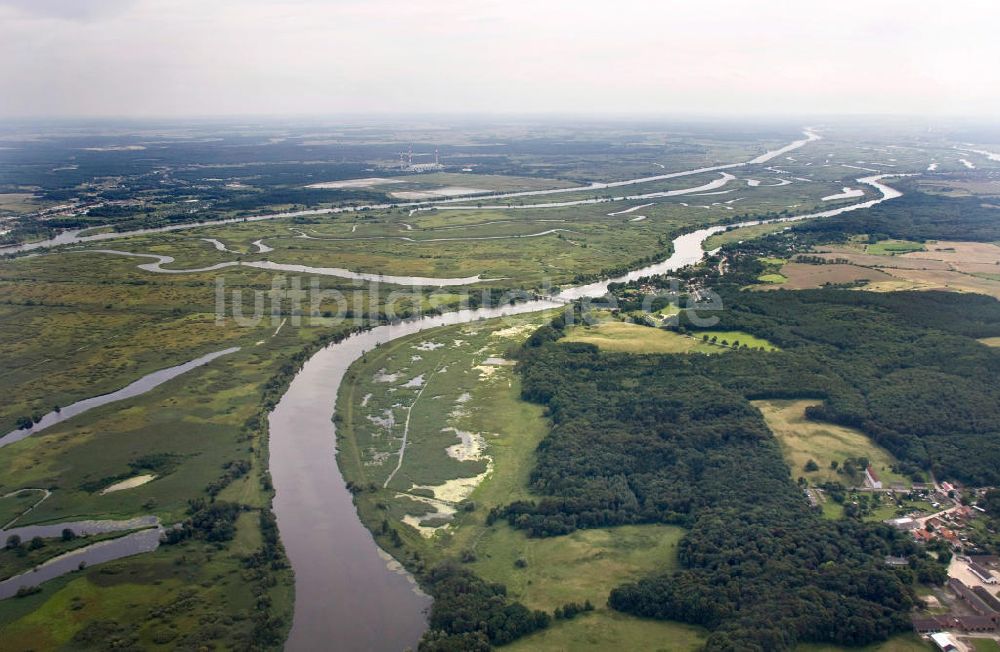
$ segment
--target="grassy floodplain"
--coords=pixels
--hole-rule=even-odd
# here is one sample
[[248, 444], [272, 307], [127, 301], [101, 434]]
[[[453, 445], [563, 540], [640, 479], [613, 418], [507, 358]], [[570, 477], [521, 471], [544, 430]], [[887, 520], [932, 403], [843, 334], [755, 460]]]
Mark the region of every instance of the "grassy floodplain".
[[[337, 267], [366, 272], [447, 277], [481, 275], [499, 287], [556, 284], [668, 254], [670, 237], [698, 226], [815, 210], [851, 171], [819, 164], [854, 152], [825, 142], [763, 169], [742, 169], [720, 196], [678, 196], [614, 216], [644, 200], [548, 209], [493, 210], [470, 205], [462, 210], [416, 212], [398, 209], [206, 227], [78, 247], [79, 252], [0, 261], [0, 341], [11, 372], [1, 379], [0, 425], [99, 393], [114, 390], [146, 373], [234, 344], [243, 350], [131, 400], [92, 411], [0, 451], [0, 494], [27, 487], [47, 487], [53, 495], [23, 519], [24, 523], [155, 514], [168, 524], [185, 520], [207, 496], [242, 506], [228, 538], [212, 541], [196, 538], [132, 559], [103, 565], [50, 582], [37, 595], [0, 602], [0, 637], [14, 649], [137, 645], [144, 649], [239, 648], [259, 632], [261, 614], [279, 621], [265, 624], [272, 634], [286, 626], [292, 598], [291, 574], [279, 565], [262, 571], [251, 562], [268, 544], [266, 442], [259, 418], [303, 355], [344, 330], [339, 327], [301, 328], [272, 319], [247, 327], [214, 323], [212, 274], [157, 275], [136, 269], [139, 260], [84, 252], [100, 247], [173, 256], [175, 268], [257, 260]], [[546, 316], [510, 323], [480, 323], [425, 333], [379, 348], [357, 363], [341, 397], [341, 465], [358, 488], [358, 509], [379, 540], [404, 560], [415, 550], [425, 559], [462, 558], [478, 575], [507, 584], [514, 598], [550, 612], [565, 602], [591, 600], [599, 609], [516, 644], [521, 649], [602, 649], [615, 642], [627, 649], [688, 649], [702, 644], [705, 633], [695, 628], [636, 619], [606, 610], [602, 604], [610, 587], [673, 565], [681, 529], [665, 526], [633, 526], [588, 530], [550, 539], [530, 539], [504, 525], [484, 526], [489, 508], [532, 495], [528, 484], [535, 449], [549, 428], [540, 407], [521, 402], [511, 352]], [[501, 191], [572, 185], [592, 179], [650, 175], [653, 140], [639, 138], [644, 147], [621, 156], [509, 157], [507, 163], [525, 174], [539, 168], [559, 171], [560, 180], [501, 174], [413, 174], [381, 190], [431, 192], [453, 185]], [[739, 331], [708, 331], [715, 344], [641, 326], [618, 324], [595, 329], [607, 348], [648, 352], [724, 352], [722, 341], [774, 348]], [[151, 217], [165, 218], [173, 202], [202, 204], [185, 194], [231, 178], [244, 191], [271, 197], [278, 174], [265, 163], [175, 174], [181, 183]], [[681, 142], [684, 152], [669, 161], [673, 169], [745, 159], [779, 143]], [[557, 200], [672, 190], [708, 182], [714, 173], [628, 187], [626, 191], [579, 191], [557, 196]], [[245, 290], [269, 288], [275, 275], [246, 267], [226, 270], [227, 283]], [[157, 476], [147, 484], [102, 496], [99, 489], [146, 472]], [[20, 514], [32, 499], [22, 496], [0, 499], [0, 516]], [[283, 184], [321, 182], [326, 167], [295, 171]], [[382, 522], [402, 523], [400, 546], [378, 533]], [[299, 203], [263, 201], [254, 211], [302, 208]], [[355, 284], [324, 276], [322, 288], [349, 291]], [[214, 215], [235, 216], [241, 209], [220, 205]], [[396, 473], [403, 434], [410, 443]], [[221, 251], [203, 238], [218, 238], [229, 251]], [[445, 305], [451, 307], [458, 294], [442, 293]], [[53, 542], [37, 558], [58, 552]], [[258, 239], [275, 250], [258, 253]], [[280, 635], [260, 644], [275, 647]]]
[[[531, 607], [550, 612], [568, 602], [592, 601], [597, 610], [515, 644], [512, 649], [564, 649], [591, 644], [595, 650], [612, 636], [640, 650], [656, 638], [688, 642], [693, 650], [704, 637], [699, 629], [676, 624], [648, 622], [608, 611], [603, 604], [611, 587], [649, 571], [675, 565], [676, 545], [684, 530], [660, 524], [584, 530], [563, 537], [532, 539], [501, 522], [487, 527], [484, 520], [490, 508], [533, 496], [528, 479], [537, 445], [549, 430], [539, 407], [519, 400], [520, 382], [511, 365], [486, 363], [513, 351], [550, 313], [436, 329], [397, 340], [372, 351], [352, 366], [338, 399], [340, 464], [346, 479], [358, 486], [370, 487], [354, 495], [362, 519], [373, 531], [382, 545], [404, 560], [416, 551], [426, 563], [460, 557], [482, 578], [506, 584], [510, 596]], [[461, 443], [454, 430], [483, 437], [482, 459], [458, 463], [445, 450]], [[381, 487], [397, 463], [404, 409], [413, 404], [406, 457], [386, 490]], [[380, 533], [383, 519], [401, 525], [401, 547]], [[422, 374], [427, 387], [414, 405], [416, 389], [403, 387]], [[393, 413], [393, 426], [387, 430], [387, 410]]]
[[[497, 209], [479, 208], [472, 199], [459, 210], [412, 211], [403, 208], [320, 215], [211, 226], [89, 245], [80, 249], [113, 248], [138, 253], [156, 253], [177, 259], [166, 267], [182, 269], [230, 261], [269, 260], [273, 262], [344, 268], [360, 272], [443, 277], [476, 276], [503, 280], [504, 285], [535, 287], [544, 283], [565, 284], [580, 276], [639, 265], [643, 261], [668, 255], [671, 237], [698, 226], [797, 213], [822, 207], [819, 197], [830, 190], [828, 181], [800, 182], [778, 187], [750, 187], [742, 177], [727, 184], [727, 194], [719, 197], [685, 196], [550, 208]], [[612, 189], [617, 196], [694, 186], [719, 176], [713, 173]], [[537, 203], [544, 198], [564, 202], [572, 193], [530, 198]], [[253, 243], [261, 239], [272, 251], [261, 254]], [[220, 251], [204, 238], [218, 239], [228, 251]], [[124, 268], [146, 261], [124, 260], [119, 262]], [[635, 212], [613, 214], [651, 202]], [[595, 193], [588, 191], [582, 198], [591, 199]]]
[[[204, 501], [239, 505], [229, 531], [209, 540], [198, 535], [147, 554], [96, 566], [43, 584], [37, 594], [0, 601], [0, 635], [7, 649], [48, 649], [95, 646], [98, 641], [158, 650], [207, 645], [233, 649], [255, 639], [263, 647], [278, 647], [290, 620], [293, 592], [291, 572], [277, 560], [274, 568], [251, 561], [258, 554], [273, 555], [273, 532], [261, 517], [269, 512], [271, 489], [266, 472], [267, 441], [262, 409], [276, 399], [301, 356], [350, 327], [349, 323], [277, 327], [288, 313], [241, 326], [230, 319], [216, 324], [214, 274], [156, 275], [136, 269], [132, 260], [92, 255], [55, 253], [0, 261], [0, 284], [3, 288], [0, 326], [7, 371], [0, 380], [6, 400], [0, 410], [1, 431], [14, 429], [15, 419], [119, 388], [152, 371], [184, 362], [208, 352], [239, 345], [241, 350], [178, 377], [143, 395], [97, 408], [0, 449], [0, 496], [30, 488], [49, 489], [51, 495], [16, 522], [16, 526], [86, 519], [123, 519], [154, 514], [167, 526], [188, 521]], [[4, 573], [13, 573], [98, 537], [64, 543], [52, 540], [23, 558], [4, 550]], [[244, 291], [271, 289], [272, 275], [261, 270], [227, 270], [226, 287]], [[39, 500], [42, 492], [22, 492], [0, 500], [0, 518], [5, 524]], [[143, 473], [157, 476], [147, 484], [102, 495], [101, 489]], [[369, 287], [325, 276], [320, 287], [348, 292], [358, 287], [367, 303]], [[114, 244], [126, 249], [134, 244], [125, 239]]]

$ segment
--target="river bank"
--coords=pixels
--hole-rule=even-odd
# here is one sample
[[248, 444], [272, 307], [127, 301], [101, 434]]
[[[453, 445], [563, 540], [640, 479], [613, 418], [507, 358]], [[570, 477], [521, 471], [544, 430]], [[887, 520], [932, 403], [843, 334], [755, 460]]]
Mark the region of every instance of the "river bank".
[[[731, 228], [761, 224], [761, 220], [704, 228], [675, 237], [670, 258], [615, 278], [563, 289], [557, 298], [545, 298], [502, 308], [459, 311], [375, 328], [352, 335], [319, 351], [305, 363], [270, 416], [270, 468], [275, 487], [274, 509], [285, 548], [296, 575], [295, 616], [286, 648], [290, 650], [312, 649], [323, 640], [343, 640], [346, 649], [398, 650], [415, 643], [421, 631], [426, 598], [414, 593], [413, 577], [398, 575], [398, 568], [388, 569], [383, 552], [357, 517], [353, 501], [333, 454], [337, 442], [336, 411], [332, 404], [350, 364], [380, 344], [431, 328], [555, 308], [569, 300], [604, 295], [609, 284], [669, 272], [700, 261], [705, 255], [701, 244], [710, 236]], [[868, 207], [902, 195], [899, 191], [880, 182], [892, 174], [857, 179], [882, 193], [879, 198], [834, 209], [773, 220], [787, 222], [831, 216]], [[332, 610], [330, 595], [337, 597]]]

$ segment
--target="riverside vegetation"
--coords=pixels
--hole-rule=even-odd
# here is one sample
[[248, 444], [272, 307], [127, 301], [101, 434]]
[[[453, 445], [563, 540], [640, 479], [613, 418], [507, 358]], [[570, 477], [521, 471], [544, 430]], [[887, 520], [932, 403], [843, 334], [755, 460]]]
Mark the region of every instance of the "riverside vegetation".
[[[711, 650], [792, 649], [807, 643], [853, 646], [873, 644], [908, 631], [910, 610], [918, 604], [921, 584], [942, 584], [948, 555], [935, 556], [893, 529], [850, 514], [831, 520], [807, 505], [796, 477], [752, 400], [810, 400], [807, 418], [855, 428], [889, 451], [893, 473], [923, 480], [927, 471], [974, 485], [996, 484], [998, 403], [991, 379], [1000, 371], [995, 351], [977, 340], [1000, 334], [1000, 304], [987, 297], [938, 292], [874, 293], [840, 288], [789, 292], [747, 292], [769, 259], [786, 257], [827, 238], [813, 235], [821, 221], [756, 241], [726, 247], [713, 259], [680, 275], [686, 280], [706, 284], [721, 295], [726, 306], [712, 332], [744, 332], [773, 345], [769, 351], [738, 346], [723, 355], [605, 352], [588, 343], [563, 341], [568, 318], [560, 316], [534, 333], [516, 355], [523, 399], [543, 406], [552, 428], [540, 442], [520, 496], [493, 507], [475, 531], [510, 528], [533, 540], [560, 540], [582, 531], [661, 524], [683, 526], [675, 567], [663, 560], [643, 577], [624, 582], [608, 591], [607, 604], [613, 611], [705, 627], [704, 647]], [[499, 630], [462, 616], [477, 606], [470, 572], [490, 573], [479, 561], [477, 547], [438, 567], [405, 530], [387, 540], [420, 571], [457, 580], [429, 583], [437, 599], [423, 650], [456, 649], [474, 639], [481, 645], [506, 643], [511, 632], [528, 633], [546, 621], [512, 604], [506, 589], [490, 589], [500, 613], [520, 613], [519, 626]], [[699, 341], [699, 328], [682, 313], [667, 329]], [[444, 539], [460, 538], [474, 520], [463, 515]], [[883, 565], [886, 554], [909, 558], [909, 567], [894, 570]], [[628, 302], [630, 289], [650, 284], [640, 281], [611, 291]], [[915, 231], [933, 217], [913, 210]], [[959, 221], [940, 235], [949, 238], [964, 225]], [[717, 261], [724, 256], [729, 266], [720, 277]], [[912, 645], [905, 636], [891, 645]], [[545, 634], [528, 640], [555, 640]], [[892, 237], [915, 238], [905, 231]], [[573, 324], [586, 318], [577, 311]]]

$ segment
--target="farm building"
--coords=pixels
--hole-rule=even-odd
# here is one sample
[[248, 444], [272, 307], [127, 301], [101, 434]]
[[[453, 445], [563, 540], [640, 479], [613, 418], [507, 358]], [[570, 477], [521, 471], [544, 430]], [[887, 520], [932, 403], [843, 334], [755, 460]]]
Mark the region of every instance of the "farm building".
[[958, 652], [960, 649], [954, 640], [949, 634], [943, 633], [931, 634], [931, 639], [938, 649], [944, 652]]
[[955, 617], [955, 623], [958, 629], [971, 633], [975, 633], [992, 632], [996, 630], [996, 624], [993, 618], [985, 616], [961, 615]]
[[896, 518], [886, 521], [887, 524], [899, 530], [906, 531], [915, 529], [919, 524], [916, 520], [910, 517], [899, 517], [901, 518]]
[[911, 621], [915, 631], [919, 634], [925, 635], [931, 633], [949, 630], [959, 630], [969, 633], [980, 633], [996, 631], [997, 626], [993, 619], [985, 616], [946, 614], [945, 615], [912, 617]]
[[992, 609], [1000, 614], [1000, 600], [999, 600], [982, 586], [977, 586], [972, 589], [982, 600], [985, 603]]
[[982, 581], [987, 584], [996, 584], [997, 580], [989, 570], [974, 562], [969, 562], [969, 570]]
[[978, 615], [991, 619], [995, 625], [1000, 618], [1000, 614], [995, 611], [978, 595], [963, 582], [956, 578], [950, 578], [947, 584], [949, 588], [957, 597], [963, 601]]
[[911, 621], [915, 631], [919, 634], [926, 634], [941, 631], [950, 628], [953, 624], [949, 616], [941, 616], [913, 617]]

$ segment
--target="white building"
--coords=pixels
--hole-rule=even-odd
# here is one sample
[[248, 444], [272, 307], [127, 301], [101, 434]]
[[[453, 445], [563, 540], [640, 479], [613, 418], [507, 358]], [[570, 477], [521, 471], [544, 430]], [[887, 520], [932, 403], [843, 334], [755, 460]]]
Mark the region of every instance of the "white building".
[[944, 633], [936, 633], [929, 636], [940, 651], [944, 652], [958, 652], [960, 649], [950, 634]]
[[870, 465], [866, 468], [865, 475], [866, 482], [873, 490], [882, 490], [883, 485], [872, 466]]
[[915, 529], [919, 526], [919, 523], [914, 519], [910, 517], [901, 517], [886, 521], [886, 523], [895, 528], [900, 530], [907, 531]]

